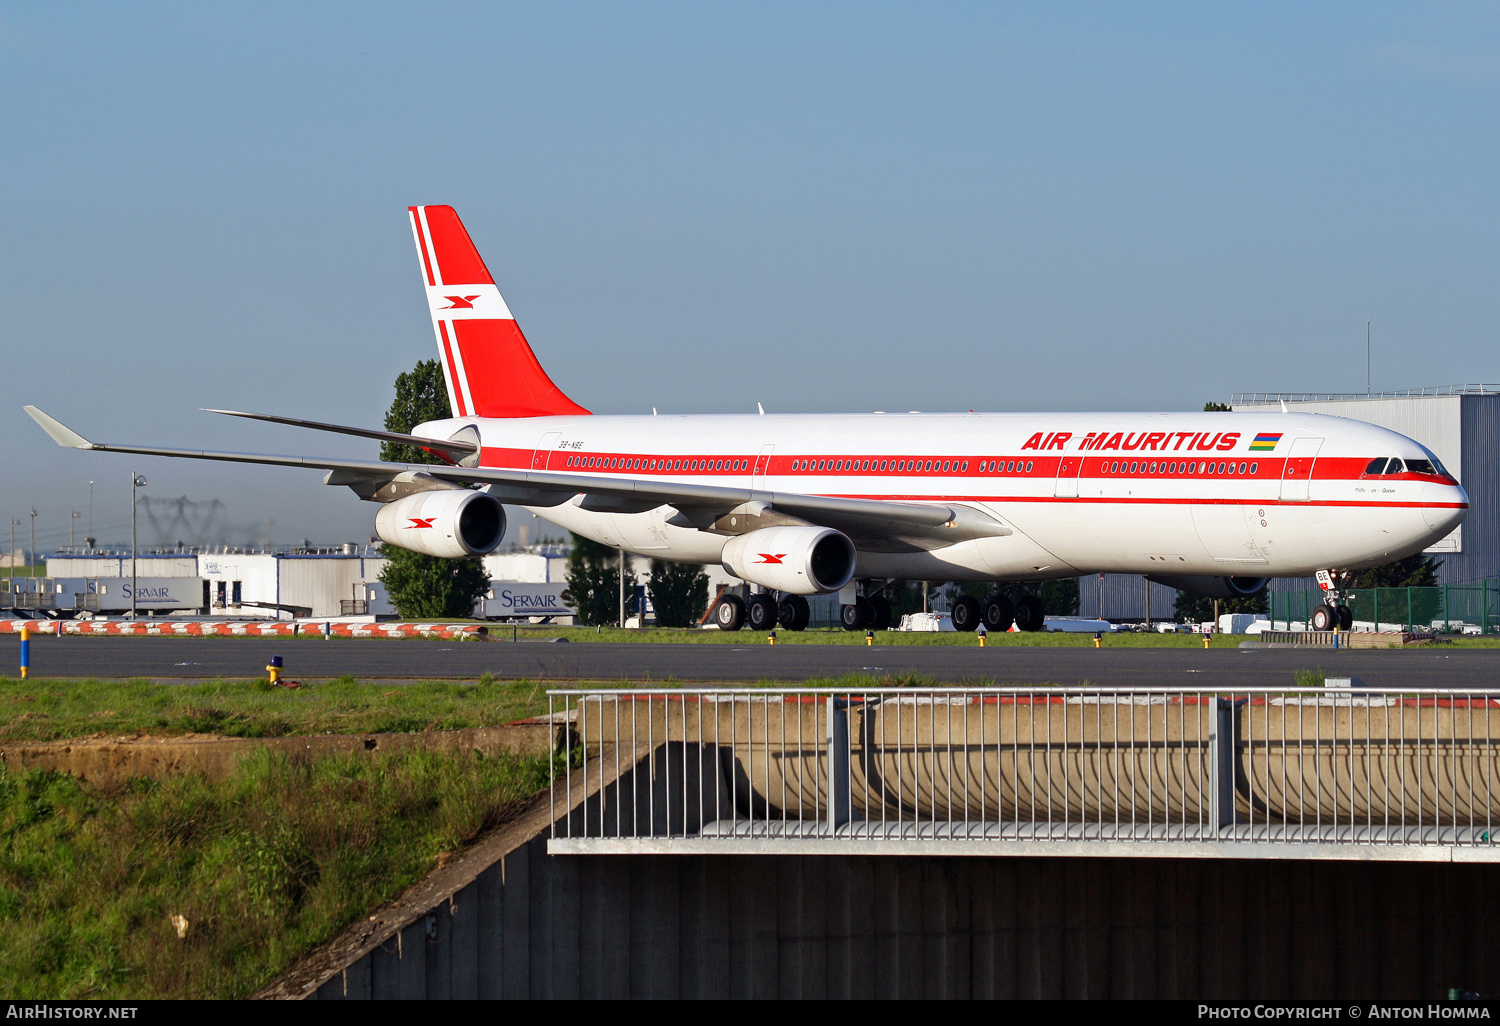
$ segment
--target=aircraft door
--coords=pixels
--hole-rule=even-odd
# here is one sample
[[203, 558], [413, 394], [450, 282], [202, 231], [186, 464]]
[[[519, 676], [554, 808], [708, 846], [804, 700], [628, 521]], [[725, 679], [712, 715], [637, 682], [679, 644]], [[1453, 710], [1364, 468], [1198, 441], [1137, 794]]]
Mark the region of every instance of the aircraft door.
[[1063, 455], [1060, 459], [1055, 489], [1055, 497], [1078, 497], [1078, 481], [1084, 459], [1082, 453]]
[[761, 448], [760, 452], [756, 458], [753, 466], [752, 489], [765, 489], [765, 477], [768, 471], [772, 453], [774, 449], [774, 444], [767, 444]]
[[560, 437], [561, 432], [547, 432], [541, 438], [533, 454], [531, 469], [536, 470], [544, 470], [548, 469], [549, 458]]
[[1309, 486], [1315, 462], [1323, 440], [1319, 437], [1303, 437], [1294, 440], [1284, 466], [1280, 495], [1281, 501], [1308, 501], [1310, 497]]

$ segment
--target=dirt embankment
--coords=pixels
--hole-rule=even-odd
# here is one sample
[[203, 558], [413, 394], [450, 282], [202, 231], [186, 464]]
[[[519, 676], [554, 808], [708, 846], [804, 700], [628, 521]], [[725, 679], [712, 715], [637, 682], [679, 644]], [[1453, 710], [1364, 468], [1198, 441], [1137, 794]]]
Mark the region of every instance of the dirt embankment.
[[40, 769], [64, 772], [98, 784], [116, 783], [136, 776], [163, 777], [198, 771], [217, 781], [231, 777], [240, 758], [259, 750], [283, 752], [295, 757], [385, 753], [420, 750], [546, 755], [556, 745], [561, 725], [542, 722], [527, 722], [497, 727], [395, 734], [327, 735], [248, 739], [203, 735], [156, 736], [152, 735], [102, 736], [53, 742], [0, 742], [0, 759], [8, 770]]

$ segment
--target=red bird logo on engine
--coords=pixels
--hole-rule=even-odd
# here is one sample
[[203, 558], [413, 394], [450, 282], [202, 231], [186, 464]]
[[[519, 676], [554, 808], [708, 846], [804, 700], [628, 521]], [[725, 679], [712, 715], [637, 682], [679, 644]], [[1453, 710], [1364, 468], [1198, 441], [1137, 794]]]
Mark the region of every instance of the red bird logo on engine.
[[436, 518], [436, 517], [430, 518], [409, 518], [412, 524], [406, 529], [431, 528]]
[[778, 554], [771, 554], [759, 553], [761, 564], [782, 564], [786, 553]]
[[478, 294], [468, 296], [444, 296], [449, 300], [451, 305], [440, 309], [474, 309], [473, 300], [480, 298]]

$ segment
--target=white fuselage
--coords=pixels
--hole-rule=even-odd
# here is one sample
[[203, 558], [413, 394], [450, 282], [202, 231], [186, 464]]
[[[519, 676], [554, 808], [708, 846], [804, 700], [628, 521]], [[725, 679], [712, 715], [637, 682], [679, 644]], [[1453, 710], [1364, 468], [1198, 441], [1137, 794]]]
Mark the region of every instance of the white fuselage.
[[[1419, 552], [1454, 530], [1469, 504], [1462, 487], [1437, 466], [1436, 473], [1367, 474], [1370, 462], [1382, 456], [1437, 463], [1432, 454], [1410, 438], [1367, 423], [1312, 414], [1160, 413], [685, 416], [580, 416], [490, 419], [473, 417], [423, 424], [416, 433], [442, 439], [471, 424], [481, 433], [481, 466], [740, 487], [763, 493], [798, 493], [974, 507], [1012, 532], [913, 552], [909, 547], [860, 546], [856, 577], [941, 580], [1034, 580], [1100, 572], [1172, 575], [1303, 576], [1321, 569], [1357, 569]], [[572, 502], [532, 511], [570, 531], [641, 555], [699, 563], [718, 563], [726, 537], [667, 522], [677, 513], [671, 506], [630, 514], [589, 512]]]

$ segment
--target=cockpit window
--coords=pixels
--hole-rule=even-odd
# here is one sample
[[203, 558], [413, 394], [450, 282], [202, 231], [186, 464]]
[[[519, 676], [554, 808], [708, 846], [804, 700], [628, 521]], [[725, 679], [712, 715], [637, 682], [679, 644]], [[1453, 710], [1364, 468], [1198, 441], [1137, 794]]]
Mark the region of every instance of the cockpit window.
[[1434, 475], [1438, 473], [1432, 462], [1427, 460], [1406, 460], [1407, 472], [1412, 473], [1430, 475]]
[[1398, 458], [1392, 458], [1389, 462], [1384, 472], [1387, 475], [1391, 475], [1403, 473], [1404, 469], [1402, 460]]
[[1379, 475], [1383, 473], [1388, 458], [1378, 458], [1371, 461], [1365, 469], [1364, 473], [1367, 475]]

